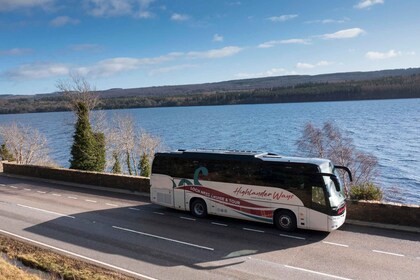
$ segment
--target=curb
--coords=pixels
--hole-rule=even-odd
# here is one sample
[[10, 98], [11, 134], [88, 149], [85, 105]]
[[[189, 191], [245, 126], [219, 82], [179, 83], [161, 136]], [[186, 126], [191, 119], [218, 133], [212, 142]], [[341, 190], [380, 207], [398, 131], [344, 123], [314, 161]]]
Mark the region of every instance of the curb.
[[358, 220], [346, 219], [345, 224], [355, 225], [362, 226], [377, 228], [383, 229], [387, 229], [403, 231], [416, 233], [420, 233], [420, 228], [418, 227], [405, 226], [399, 225], [387, 224], [371, 222], [363, 221]]
[[150, 194], [148, 193], [133, 191], [121, 189], [116, 189], [110, 188], [91, 185], [81, 184], [63, 181], [54, 180], [27, 176], [8, 174], [0, 172], [0, 176], [12, 178], [17, 178], [42, 182], [53, 184], [56, 184], [60, 185], [87, 189], [104, 191], [117, 193], [134, 195], [142, 197], [150, 197]]

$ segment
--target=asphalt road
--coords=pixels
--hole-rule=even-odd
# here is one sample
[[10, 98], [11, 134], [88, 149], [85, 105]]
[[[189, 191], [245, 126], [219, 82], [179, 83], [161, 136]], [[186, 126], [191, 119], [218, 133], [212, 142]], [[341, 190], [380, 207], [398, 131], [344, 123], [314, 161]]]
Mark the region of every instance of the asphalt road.
[[0, 176], [0, 234], [14, 236], [63, 253], [72, 255], [139, 278], [150, 279], [420, 279], [420, 234], [348, 225], [328, 234], [314, 231], [298, 231], [292, 234], [281, 232], [268, 225], [215, 217], [196, 219], [189, 214], [150, 204], [148, 198], [131, 195], [92, 190]]

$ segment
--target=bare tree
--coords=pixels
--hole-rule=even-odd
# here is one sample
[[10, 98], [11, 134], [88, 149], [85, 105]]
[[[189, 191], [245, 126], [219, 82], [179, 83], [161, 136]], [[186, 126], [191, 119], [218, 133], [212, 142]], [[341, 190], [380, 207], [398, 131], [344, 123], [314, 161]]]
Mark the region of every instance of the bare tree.
[[121, 160], [123, 167], [123, 172], [133, 175], [140, 175], [139, 166], [142, 156], [146, 156], [149, 162], [152, 161], [155, 153], [162, 146], [160, 138], [152, 135], [141, 129], [137, 131], [133, 118], [129, 115], [114, 115], [112, 119], [111, 128], [108, 129], [106, 135], [108, 156], [109, 162], [115, 162], [116, 159]]
[[97, 94], [95, 93], [96, 89], [82, 76], [75, 73], [71, 73], [69, 79], [63, 80], [59, 80], [56, 85], [56, 86], [64, 95], [69, 101], [70, 109], [75, 112], [77, 112], [81, 103], [88, 107], [89, 111], [94, 109], [99, 103], [99, 99]]
[[346, 166], [351, 170], [353, 177], [353, 181], [350, 186], [349, 178], [344, 174], [340, 174], [347, 194], [351, 185], [359, 185], [372, 182], [377, 174], [377, 166], [378, 162], [376, 157], [369, 153], [362, 152], [356, 149], [351, 138], [343, 134], [337, 126], [335, 126], [330, 122], [325, 122], [322, 128], [317, 128], [311, 123], [306, 124], [301, 137], [296, 142], [298, 149], [305, 155], [310, 157], [329, 158], [334, 164]]
[[50, 165], [54, 165], [48, 155], [47, 141], [44, 135], [42, 134], [36, 129], [17, 123], [10, 123], [12, 124], [0, 126], [0, 135], [8, 149], [18, 164], [29, 164]]

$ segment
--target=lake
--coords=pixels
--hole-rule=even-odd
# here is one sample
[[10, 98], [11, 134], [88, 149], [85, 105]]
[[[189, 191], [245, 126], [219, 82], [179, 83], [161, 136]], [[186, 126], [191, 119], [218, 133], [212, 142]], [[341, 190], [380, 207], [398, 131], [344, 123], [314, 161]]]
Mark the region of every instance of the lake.
[[[374, 154], [379, 160], [379, 175], [376, 182], [384, 189], [387, 201], [420, 204], [420, 99], [391, 100], [301, 103], [215, 106], [156, 108], [113, 110], [104, 111], [108, 121], [116, 114], [131, 115], [135, 121], [138, 128], [142, 128], [151, 133], [160, 137], [169, 149], [211, 148], [268, 151], [291, 156], [298, 155], [295, 142], [299, 138], [306, 123], [310, 122], [320, 127], [325, 121], [331, 121], [353, 138], [356, 148]], [[16, 121], [39, 129], [48, 139], [51, 158], [63, 167], [68, 167], [73, 130], [73, 115], [69, 112], [20, 114], [12, 115], [0, 115], [0, 124]]]

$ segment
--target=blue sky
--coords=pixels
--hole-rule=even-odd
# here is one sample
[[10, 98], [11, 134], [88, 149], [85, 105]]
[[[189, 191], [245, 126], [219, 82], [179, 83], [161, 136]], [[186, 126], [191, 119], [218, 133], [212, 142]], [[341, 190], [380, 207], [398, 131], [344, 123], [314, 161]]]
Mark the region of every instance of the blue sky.
[[27, 94], [46, 93], [56, 91], [56, 82], [74, 73], [85, 76], [97, 89], [126, 88], [211, 82], [237, 79], [295, 74], [316, 74], [353, 71], [364, 71], [401, 68], [420, 67], [420, 0], [309, 0], [305, 1], [271, 0], [59, 0], [0, 0], [0, 94]]

